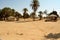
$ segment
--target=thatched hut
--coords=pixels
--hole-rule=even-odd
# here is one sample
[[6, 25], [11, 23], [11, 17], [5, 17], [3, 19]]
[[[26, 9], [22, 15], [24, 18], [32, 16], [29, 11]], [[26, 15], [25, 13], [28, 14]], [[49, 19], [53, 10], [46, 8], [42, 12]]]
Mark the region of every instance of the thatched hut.
[[8, 21], [15, 21], [15, 17], [11, 16], [9, 16], [8, 19]]
[[48, 15], [46, 20], [44, 21], [57, 21], [58, 16], [59, 17], [56, 11], [51, 12], [49, 15]]

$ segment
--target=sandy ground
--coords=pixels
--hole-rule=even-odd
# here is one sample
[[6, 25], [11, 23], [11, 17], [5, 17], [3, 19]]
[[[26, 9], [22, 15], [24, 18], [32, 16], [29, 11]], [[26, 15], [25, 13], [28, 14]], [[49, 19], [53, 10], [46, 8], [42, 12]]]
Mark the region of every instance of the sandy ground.
[[27, 22], [8, 22], [0, 21], [0, 40], [45, 40], [44, 35], [46, 35], [50, 33], [60, 33], [60, 20], [56, 22], [44, 22], [42, 19], [41, 21]]

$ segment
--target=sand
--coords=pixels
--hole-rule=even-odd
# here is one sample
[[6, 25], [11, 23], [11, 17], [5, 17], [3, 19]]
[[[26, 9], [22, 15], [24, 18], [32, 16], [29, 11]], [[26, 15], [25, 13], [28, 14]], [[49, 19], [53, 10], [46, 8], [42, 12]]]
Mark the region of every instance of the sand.
[[60, 33], [60, 20], [59, 20], [56, 22], [44, 22], [44, 20], [41, 20], [41, 21], [27, 22], [10, 22], [0, 21], [0, 40], [45, 40], [44, 35], [46, 35], [50, 33]]

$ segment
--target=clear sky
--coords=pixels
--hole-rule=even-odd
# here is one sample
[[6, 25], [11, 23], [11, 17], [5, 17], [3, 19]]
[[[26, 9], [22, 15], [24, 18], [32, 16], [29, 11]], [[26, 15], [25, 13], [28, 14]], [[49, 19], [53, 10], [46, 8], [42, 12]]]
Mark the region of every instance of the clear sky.
[[[0, 9], [1, 9], [5, 7], [9, 7], [14, 9], [19, 12], [23, 12], [23, 8], [28, 8], [29, 12], [33, 11], [32, 10], [30, 5], [32, 0], [0, 0]], [[53, 9], [57, 11], [60, 11], [60, 0], [39, 0], [40, 4], [40, 6], [38, 10], [38, 11], [42, 10], [43, 12], [46, 8], [48, 12], [52, 11]]]

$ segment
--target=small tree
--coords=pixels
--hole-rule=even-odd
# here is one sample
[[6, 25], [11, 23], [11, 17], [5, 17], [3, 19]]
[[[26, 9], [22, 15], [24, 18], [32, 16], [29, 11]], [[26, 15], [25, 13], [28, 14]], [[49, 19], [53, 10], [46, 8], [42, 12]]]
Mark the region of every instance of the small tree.
[[34, 22], [35, 20], [35, 13], [33, 11], [30, 15], [31, 19], [32, 17]]
[[42, 18], [42, 13], [43, 15], [42, 11], [40, 11], [38, 17], [39, 15], [39, 20], [43, 19]]
[[19, 18], [22, 18], [22, 16], [19, 12], [15, 12], [16, 21], [19, 21]]

